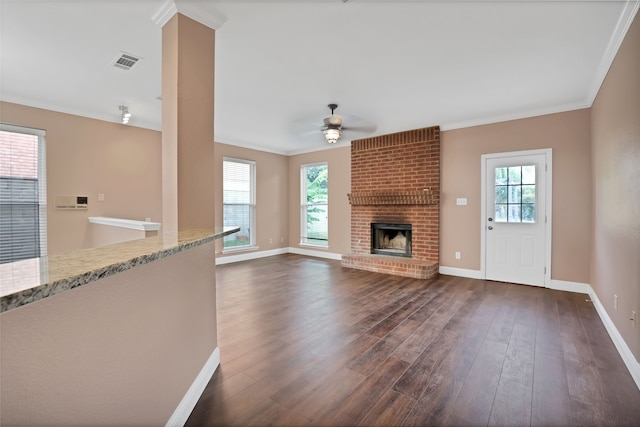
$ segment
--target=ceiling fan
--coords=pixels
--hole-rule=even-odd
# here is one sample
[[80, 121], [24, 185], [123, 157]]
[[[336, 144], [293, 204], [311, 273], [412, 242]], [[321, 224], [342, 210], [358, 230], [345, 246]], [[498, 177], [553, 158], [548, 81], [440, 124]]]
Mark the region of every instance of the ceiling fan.
[[337, 104], [328, 104], [328, 107], [331, 111], [331, 115], [323, 120], [324, 124], [322, 131], [328, 143], [335, 144], [342, 135], [344, 131], [351, 131], [369, 133], [376, 130], [376, 126], [369, 125], [358, 127], [343, 127], [343, 118], [334, 113], [338, 106]]

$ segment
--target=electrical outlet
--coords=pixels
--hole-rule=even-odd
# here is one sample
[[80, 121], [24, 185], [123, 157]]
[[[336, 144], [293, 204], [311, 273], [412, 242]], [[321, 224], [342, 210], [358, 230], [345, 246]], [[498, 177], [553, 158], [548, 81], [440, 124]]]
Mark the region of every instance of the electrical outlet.
[[281, 237], [280, 242], [283, 243], [284, 243], [284, 237]]
[[105, 197], [103, 193], [99, 193], [98, 196], [98, 200], [99, 202], [103, 202], [105, 199]]
[[637, 312], [632, 310], [631, 314], [631, 318], [633, 325], [634, 328], [637, 327]]
[[618, 298], [617, 294], [614, 294], [614, 310], [617, 311], [618, 309]]
[[273, 239], [270, 237], [269, 238], [269, 244], [272, 244], [273, 243]]
[[459, 260], [460, 258], [461, 260], [461, 252], [455, 252], [455, 259]]

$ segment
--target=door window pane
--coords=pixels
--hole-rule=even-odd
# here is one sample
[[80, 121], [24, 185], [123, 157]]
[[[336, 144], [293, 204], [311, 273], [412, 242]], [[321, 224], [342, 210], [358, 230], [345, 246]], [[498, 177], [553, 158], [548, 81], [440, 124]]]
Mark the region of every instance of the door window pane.
[[498, 185], [507, 185], [508, 181], [508, 168], [504, 167], [502, 168], [496, 168], [495, 171], [495, 184]]
[[522, 170], [521, 172], [521, 167], [512, 167], [508, 168], [509, 172], [508, 171], [509, 181], [509, 185], [512, 185], [521, 184], [521, 176]]
[[516, 186], [509, 185], [508, 188], [508, 203], [511, 204], [520, 204], [521, 202], [521, 186], [519, 185], [514, 185]]
[[508, 222], [521, 222], [521, 205], [517, 204], [510, 204], [508, 208]]
[[522, 222], [534, 223], [535, 221], [535, 205], [531, 204], [523, 204], [522, 207]]
[[522, 188], [522, 204], [526, 203], [528, 204], [535, 203], [535, 185], [523, 185]]
[[523, 166], [522, 169], [522, 184], [534, 184], [536, 183], [535, 178], [535, 165], [532, 165], [528, 166]]
[[507, 188], [509, 188], [505, 185], [500, 185], [495, 188], [496, 189], [495, 202], [497, 204], [507, 203]]
[[525, 165], [523, 166], [503, 167], [495, 168], [495, 222], [502, 222], [516, 223], [524, 222], [531, 223], [535, 222], [536, 216], [536, 165]]

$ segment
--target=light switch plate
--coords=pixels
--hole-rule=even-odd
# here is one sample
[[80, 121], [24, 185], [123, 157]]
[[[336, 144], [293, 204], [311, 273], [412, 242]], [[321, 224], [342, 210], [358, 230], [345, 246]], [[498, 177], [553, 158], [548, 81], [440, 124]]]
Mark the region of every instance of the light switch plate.
[[467, 198], [457, 198], [456, 201], [456, 205], [462, 206], [466, 206], [467, 204]]

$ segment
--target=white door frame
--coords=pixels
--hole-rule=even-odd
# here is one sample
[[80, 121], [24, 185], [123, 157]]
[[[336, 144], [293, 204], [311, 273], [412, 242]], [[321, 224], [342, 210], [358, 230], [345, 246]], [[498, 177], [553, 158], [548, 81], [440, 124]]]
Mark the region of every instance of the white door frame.
[[487, 186], [486, 177], [486, 163], [488, 159], [544, 154], [546, 166], [545, 190], [545, 265], [544, 286], [549, 289], [551, 282], [551, 270], [552, 214], [552, 148], [511, 152], [485, 154], [481, 156], [481, 278], [486, 280], [486, 245], [487, 221], [486, 190]]

